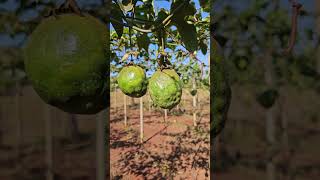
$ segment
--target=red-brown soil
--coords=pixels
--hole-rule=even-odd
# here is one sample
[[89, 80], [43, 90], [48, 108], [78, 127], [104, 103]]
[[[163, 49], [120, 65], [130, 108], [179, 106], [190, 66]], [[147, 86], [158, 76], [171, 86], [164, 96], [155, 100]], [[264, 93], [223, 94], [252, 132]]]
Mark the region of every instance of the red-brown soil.
[[144, 142], [140, 144], [140, 118], [139, 109], [131, 107], [128, 111], [128, 124], [127, 129], [124, 125], [124, 120], [123, 109], [111, 110], [110, 137], [110, 163], [111, 165], [110, 172], [112, 179], [199, 179], [204, 180], [210, 178], [209, 167], [209, 149], [210, 145], [209, 134], [209, 114], [204, 114], [198, 119], [199, 123], [197, 128], [193, 128], [193, 117], [185, 113], [178, 115], [172, 115], [176, 112], [169, 112], [167, 121], [164, 121], [164, 113], [161, 111], [144, 112]]

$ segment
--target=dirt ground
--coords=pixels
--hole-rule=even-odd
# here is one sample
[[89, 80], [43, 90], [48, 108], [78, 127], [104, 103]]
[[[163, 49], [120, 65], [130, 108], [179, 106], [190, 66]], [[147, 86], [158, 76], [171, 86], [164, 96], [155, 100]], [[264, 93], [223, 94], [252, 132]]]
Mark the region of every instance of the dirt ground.
[[[277, 180], [319, 180], [320, 174], [320, 155], [319, 157], [320, 147], [319, 141], [320, 135], [320, 115], [319, 110], [320, 104], [319, 100], [320, 96], [316, 91], [308, 89], [299, 89], [288, 86], [281, 89], [281, 96], [276, 105], [275, 118], [276, 116], [276, 127], [277, 147], [273, 153], [273, 160], [275, 167], [275, 176]], [[266, 112], [255, 100], [255, 93], [253, 88], [243, 86], [233, 87], [233, 97], [230, 108], [228, 121], [224, 130], [220, 136], [215, 141], [215, 150], [214, 173], [210, 175], [215, 179], [222, 180], [227, 180], [231, 179], [244, 180], [250, 179], [255, 180], [267, 180], [267, 163], [270, 159], [268, 152], [270, 146], [266, 140]], [[286, 119], [287, 126], [285, 130], [283, 125]]]
[[[125, 128], [123, 120], [123, 94], [112, 95], [112, 103], [116, 102], [114, 97], [117, 97], [117, 106], [113, 105], [111, 109], [110, 132], [110, 175], [115, 179], [209, 179], [209, 176], [219, 180], [240, 179], [266, 179], [266, 168], [267, 156], [266, 151], [268, 147], [265, 136], [265, 110], [255, 102], [254, 92], [247, 87], [234, 87], [232, 101], [228, 121], [222, 134], [216, 141], [216, 158], [210, 166], [216, 167], [214, 173], [209, 174], [209, 145], [208, 128], [209, 114], [208, 93], [199, 97], [200, 106], [199, 123], [198, 129], [192, 128], [192, 98], [185, 93], [179, 107], [181, 111], [174, 109], [168, 114], [168, 119], [165, 123], [163, 111], [153, 110], [149, 112], [148, 98], [144, 98], [144, 144], [139, 144], [139, 108], [132, 106], [128, 107], [128, 127]], [[279, 148], [274, 159], [278, 180], [286, 180], [290, 178], [296, 180], [318, 180], [320, 176], [319, 139], [320, 135], [319, 94], [310, 90], [299, 90], [288, 87], [282, 90], [286, 96], [286, 104], [277, 117], [277, 135], [279, 142]], [[95, 128], [94, 120], [90, 121], [86, 116], [82, 121], [87, 123], [79, 123], [83, 138], [78, 142], [71, 142], [56, 135], [54, 141], [54, 166], [55, 180], [95, 180]], [[35, 140], [21, 148], [21, 156], [17, 159], [17, 148], [0, 143], [0, 180], [43, 180], [46, 172], [45, 155], [45, 141], [40, 136], [36, 142]], [[287, 116], [288, 126], [286, 133], [281, 127], [281, 117], [284, 111]], [[30, 134], [25, 130], [29, 129], [31, 138], [31, 128], [25, 128], [24, 133]], [[287, 142], [289, 147], [282, 146]], [[287, 132], [287, 140], [283, 139]], [[43, 126], [38, 124], [40, 131]], [[128, 98], [128, 104], [133, 103]], [[63, 116], [56, 116], [57, 120]], [[84, 127], [90, 126], [94, 126], [88, 129]], [[32, 134], [41, 134], [37, 131]], [[140, 102], [136, 98], [135, 103]]]
[[[54, 144], [53, 159], [54, 166], [52, 170], [53, 170], [55, 180], [95, 180], [95, 145], [94, 141], [88, 139], [82, 141], [78, 143], [60, 143], [63, 141], [59, 140], [59, 146], [56, 141]], [[10, 147], [0, 147], [0, 180], [44, 180], [46, 175], [45, 151], [42, 144], [36, 144], [38, 145], [29, 146], [21, 148], [22, 152], [19, 158], [17, 158], [15, 149]]]
[[[165, 121], [163, 110], [144, 110], [144, 142], [140, 144], [140, 116], [138, 106], [131, 106], [128, 110], [128, 124], [125, 128], [124, 121], [124, 112], [121, 104], [118, 108], [111, 108], [110, 131], [110, 174], [113, 179], [136, 179], [140, 180], [147, 179], [197, 179], [201, 180], [210, 179], [209, 166], [209, 150], [210, 146], [209, 131], [209, 106], [204, 104], [201, 112], [198, 117], [198, 124], [197, 128], [193, 128], [193, 117], [190, 110], [180, 111], [176, 108], [169, 112], [167, 121]], [[184, 101], [185, 104], [192, 104], [192, 98]]]

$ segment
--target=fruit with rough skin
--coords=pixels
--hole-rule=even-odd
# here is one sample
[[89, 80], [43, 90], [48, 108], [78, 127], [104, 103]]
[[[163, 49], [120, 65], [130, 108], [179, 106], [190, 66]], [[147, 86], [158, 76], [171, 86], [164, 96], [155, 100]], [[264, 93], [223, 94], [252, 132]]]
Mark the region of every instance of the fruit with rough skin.
[[78, 114], [94, 114], [106, 108], [109, 103], [108, 92], [107, 92], [109, 84], [108, 82], [109, 57], [107, 52], [109, 40], [109, 33], [105, 25], [97, 19], [87, 14], [80, 16], [73, 14], [64, 14], [57, 17], [52, 16], [47, 18], [40, 23], [30, 36], [24, 50], [24, 61], [27, 74], [33, 85], [33, 87], [40, 97], [47, 103], [57, 107], [66, 112]]
[[131, 97], [133, 97], [137, 98], [141, 97], [146, 94], [147, 88], [148, 80], [147, 80], [145, 72], [140, 66], [133, 65], [131, 66], [127, 66], [123, 68], [122, 69], [119, 74], [117, 80], [119, 87], [123, 93]]
[[149, 89], [150, 96], [154, 104], [164, 109], [171, 109], [180, 103], [181, 98], [182, 94], [182, 88], [179, 76], [176, 72], [175, 70], [169, 69], [164, 69], [163, 71], [159, 70], [155, 72], [152, 76], [149, 81], [149, 85], [148, 89]]
[[219, 45], [217, 41], [213, 39], [211, 50], [211, 85], [212, 83], [211, 90], [212, 93], [210, 103], [210, 108], [211, 116], [210, 114], [211, 134], [211, 138], [215, 138], [223, 129], [225, 125], [227, 118], [227, 114], [229, 109], [231, 97], [231, 89], [228, 82], [226, 65]]

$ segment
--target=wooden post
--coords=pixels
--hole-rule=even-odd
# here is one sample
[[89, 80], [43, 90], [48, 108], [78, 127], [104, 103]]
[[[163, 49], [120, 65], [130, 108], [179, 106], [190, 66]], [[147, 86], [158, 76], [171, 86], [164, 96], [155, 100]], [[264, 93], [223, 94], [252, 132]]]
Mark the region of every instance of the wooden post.
[[144, 126], [143, 121], [143, 97], [140, 97], [140, 142], [143, 143], [144, 133], [144, 128], [143, 124]]
[[53, 154], [52, 149], [53, 151], [52, 141], [53, 137], [52, 136], [52, 123], [51, 112], [51, 108], [49, 105], [45, 105], [44, 117], [45, 119], [45, 128], [46, 136], [45, 134], [46, 144], [46, 161], [47, 169], [46, 176], [46, 180], [53, 180]]
[[167, 122], [168, 117], [167, 114], [168, 110], [166, 109], [164, 109], [164, 122]]
[[[316, 22], [315, 24], [317, 25], [316, 28], [317, 35], [320, 35], [320, 15], [319, 17], [320, 13], [320, 2], [317, 0], [313, 2], [315, 2], [316, 12], [316, 14], [315, 14], [317, 18], [316, 17]], [[320, 46], [318, 46], [317, 49], [317, 57], [316, 62], [317, 62], [316, 66], [316, 70], [318, 73], [319, 75], [320, 73], [320, 53], [319, 49], [320, 51]]]
[[115, 105], [114, 103], [115, 111], [117, 114], [117, 109], [118, 111], [117, 106], [117, 87], [115, 87], [114, 93]]
[[152, 101], [149, 95], [148, 98], [149, 101], [148, 104], [148, 110], [150, 114], [151, 111], [151, 107]]
[[[3, 115], [3, 106], [4, 102], [3, 104], [2, 99], [0, 95], [0, 123], [4, 120]], [[3, 130], [4, 129], [0, 128], [0, 145], [3, 144]]]
[[107, 115], [108, 110], [104, 110], [97, 115], [96, 122], [96, 179], [99, 180], [105, 180], [106, 178], [106, 170], [107, 172], [106, 163], [106, 155], [107, 151], [106, 150], [107, 146], [106, 139], [106, 130], [108, 119]]
[[76, 114], [70, 114], [70, 128], [71, 138], [72, 142], [78, 143], [80, 140], [80, 135], [79, 131], [78, 122], [76, 116]]
[[131, 97], [130, 100], [131, 98], [131, 104], [130, 105], [131, 107], [135, 107], [136, 103], [135, 105], [135, 98]]
[[20, 158], [21, 156], [21, 151], [23, 139], [22, 132], [22, 121], [20, 107], [20, 98], [21, 88], [18, 82], [16, 82], [16, 86], [15, 103], [15, 114], [17, 125], [17, 145], [16, 147], [17, 167], [18, 172], [21, 168]]
[[127, 126], [127, 98], [125, 94], [124, 95], [124, 124], [126, 128]]
[[[197, 125], [197, 94], [193, 96], [193, 124], [196, 128]], [[195, 77], [193, 77], [192, 82], [192, 86], [193, 90], [196, 90], [196, 81]]]
[[[272, 105], [274, 106], [266, 110], [266, 120], [265, 118], [266, 124], [266, 137], [268, 144], [272, 147], [268, 148], [271, 150], [267, 153], [271, 155], [273, 150], [276, 145], [276, 141], [275, 132], [276, 127], [275, 122], [276, 124], [275, 113], [275, 105]], [[272, 88], [275, 85], [274, 80], [274, 76], [275, 74], [273, 68], [273, 64], [272, 59], [273, 61], [271, 54], [266, 54], [265, 63], [265, 81], [268, 87]], [[267, 162], [267, 179], [270, 180], [275, 180], [276, 178], [276, 170], [273, 158], [272, 156]]]

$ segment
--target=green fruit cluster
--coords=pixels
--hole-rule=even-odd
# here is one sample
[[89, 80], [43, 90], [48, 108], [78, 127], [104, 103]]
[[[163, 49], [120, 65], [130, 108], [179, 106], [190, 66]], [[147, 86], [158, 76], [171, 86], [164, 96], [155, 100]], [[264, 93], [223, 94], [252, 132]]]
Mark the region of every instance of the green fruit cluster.
[[182, 92], [182, 88], [179, 76], [174, 70], [170, 69], [159, 70], [154, 73], [148, 82], [146, 78], [145, 72], [142, 68], [138, 66], [133, 65], [131, 66], [127, 66], [122, 69], [119, 74], [117, 80], [119, 87], [123, 93], [131, 97], [142, 97], [146, 92], [148, 86], [149, 93], [154, 105], [166, 109], [171, 109], [179, 103], [181, 99]]
[[227, 115], [230, 104], [231, 96], [231, 89], [228, 83], [227, 71], [224, 59], [219, 45], [217, 41], [213, 40], [211, 50], [212, 57], [211, 64], [211, 74], [210, 76], [212, 84], [211, 88], [212, 88], [211, 92], [212, 92], [211, 98], [210, 109], [211, 114], [210, 116], [211, 134], [211, 138], [215, 138], [223, 129], [225, 125], [227, 119]]
[[109, 69], [109, 63], [107, 51], [107, 46], [109, 33], [104, 23], [89, 15], [80, 16], [73, 14], [65, 14], [58, 17], [50, 17], [42, 21], [40, 25], [36, 28], [29, 38], [24, 50], [26, 72], [29, 78], [32, 82], [34, 88], [41, 98], [47, 103], [70, 113], [81, 114], [94, 114], [106, 108], [109, 103], [108, 95], [107, 69]]

